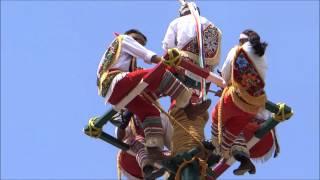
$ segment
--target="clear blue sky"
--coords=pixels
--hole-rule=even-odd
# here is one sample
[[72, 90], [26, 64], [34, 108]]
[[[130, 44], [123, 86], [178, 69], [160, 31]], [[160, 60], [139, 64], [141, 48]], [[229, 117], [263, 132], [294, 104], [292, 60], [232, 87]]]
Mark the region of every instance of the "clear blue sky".
[[[108, 107], [104, 105], [103, 99], [97, 95], [96, 81], [96, 70], [100, 57], [113, 37], [112, 32], [123, 32], [130, 28], [138, 28], [150, 38], [146, 47], [162, 55], [161, 42], [169, 22], [177, 17], [178, 5], [177, 1], [56, 1], [12, 1], [1, 1], [1, 178], [26, 179], [116, 179], [116, 148], [101, 141], [87, 137], [81, 132], [90, 117], [103, 114]], [[319, 179], [319, 1], [308, 1], [197, 1], [203, 15], [220, 28], [223, 33], [221, 66], [229, 49], [235, 45], [240, 32], [249, 27], [260, 33], [261, 37], [269, 43], [267, 54], [269, 69], [267, 76], [267, 97], [274, 102], [285, 102], [294, 109], [295, 114], [290, 120], [279, 125], [278, 132], [281, 148], [280, 156], [263, 164], [257, 163], [257, 174], [237, 177], [232, 174], [233, 166], [223, 175], [221, 179]], [[104, 129], [113, 135], [114, 129], [111, 125]], [[205, 136], [210, 137], [210, 128], [207, 124]], [[168, 107], [168, 100], [162, 100], [163, 106]], [[213, 101], [212, 108], [218, 100], [210, 95]]]

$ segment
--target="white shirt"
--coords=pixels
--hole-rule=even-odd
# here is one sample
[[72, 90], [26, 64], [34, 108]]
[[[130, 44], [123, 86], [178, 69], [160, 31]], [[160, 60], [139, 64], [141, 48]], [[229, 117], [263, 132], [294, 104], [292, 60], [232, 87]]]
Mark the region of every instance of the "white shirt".
[[[253, 62], [258, 72], [263, 80], [265, 80], [266, 70], [267, 72], [268, 67], [266, 61], [266, 59], [264, 55], [260, 57], [253, 52], [255, 52], [250, 42], [247, 42], [242, 45], [243, 50], [247, 53], [249, 57]], [[231, 63], [236, 53], [237, 48], [235, 47], [230, 50], [224, 63], [222, 67], [222, 76], [223, 78], [226, 82], [228, 84], [231, 78]]]
[[[170, 23], [164, 38], [162, 42], [163, 46], [162, 46], [164, 50], [166, 50], [170, 48], [175, 48], [182, 49], [189, 41], [195, 37], [196, 37], [196, 26], [194, 18], [190, 13], [189, 15], [183, 16], [175, 19]], [[200, 16], [200, 22], [203, 26], [203, 30], [207, 27], [212, 23], [204, 17]]]
[[[152, 56], [156, 55], [155, 53], [147, 49], [135, 40], [130, 36], [126, 35], [122, 35], [123, 37], [122, 41], [121, 42], [121, 46], [122, 46], [118, 61], [109, 68], [115, 68], [119, 69], [124, 72], [118, 74], [114, 77], [110, 86], [106, 94], [105, 99], [106, 103], [112, 94], [115, 86], [122, 78], [124, 78], [129, 71], [131, 63], [132, 57], [132, 56], [143, 59], [146, 63], [151, 64], [151, 60]], [[103, 63], [105, 58], [105, 54], [106, 54], [108, 50], [106, 50], [106, 51], [103, 55], [100, 61], [98, 70], [97, 74], [99, 78], [99, 70]]]
[[[196, 31], [196, 24], [194, 18], [190, 13], [189, 15], [183, 16], [175, 19], [170, 23], [164, 38], [162, 42], [162, 46], [164, 50], [166, 50], [172, 48], [176, 48], [181, 49], [190, 41], [197, 36]], [[207, 28], [210, 25], [214, 26], [213, 23], [204, 17], [200, 16], [200, 22], [203, 28], [203, 30]], [[201, 77], [194, 74], [189, 71], [185, 71], [185, 75], [198, 82], [201, 82]], [[221, 35], [221, 31], [219, 30], [219, 31]], [[219, 56], [218, 59], [220, 58]]]
[[[143, 46], [140, 44], [130, 36], [126, 35], [121, 35], [123, 36], [123, 40], [121, 42], [122, 49], [121, 50], [119, 58], [117, 62], [110, 67], [119, 69], [124, 72], [129, 72], [132, 56], [143, 59], [146, 63], [151, 64], [151, 60], [152, 56], [156, 55], [155, 53], [147, 49]], [[99, 67], [103, 63], [105, 55], [107, 51], [103, 54], [103, 55], [101, 59]]]

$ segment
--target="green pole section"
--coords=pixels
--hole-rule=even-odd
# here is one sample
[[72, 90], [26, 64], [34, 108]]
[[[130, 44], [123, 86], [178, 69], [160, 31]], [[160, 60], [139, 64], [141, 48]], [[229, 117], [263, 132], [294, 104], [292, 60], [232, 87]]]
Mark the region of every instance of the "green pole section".
[[[198, 180], [200, 176], [199, 167], [199, 163], [197, 161], [193, 161], [193, 162], [189, 164], [182, 170], [181, 175], [181, 179], [184, 180]], [[189, 151], [185, 153], [182, 155], [184, 159], [188, 161], [192, 159], [194, 156], [200, 152], [200, 149], [196, 148], [194, 148]]]
[[[268, 100], [265, 105], [265, 108], [271, 112], [273, 113], [277, 113], [279, 110], [279, 106], [276, 104]], [[285, 114], [290, 113], [292, 111], [291, 107], [290, 107], [286, 105], [285, 106], [284, 110]]]
[[106, 113], [97, 120], [94, 123], [95, 127], [99, 128], [103, 128], [101, 127], [106, 124], [106, 123], [118, 112], [112, 109], [109, 109]]
[[128, 144], [124, 143], [121, 141], [106, 133], [102, 131], [101, 136], [100, 134], [99, 138], [108, 143], [112, 144], [112, 145], [117, 147], [122, 150], [125, 151], [129, 150], [129, 148], [130, 148]]
[[278, 124], [280, 123], [272, 118], [269, 118], [268, 120], [264, 122], [261, 126], [255, 133], [255, 137], [259, 138], [260, 139], [266, 134], [273, 128]]
[[[97, 128], [102, 128], [114, 115], [118, 112], [112, 109], [109, 109], [104, 115], [100, 117], [96, 120], [94, 122], [94, 126]], [[89, 127], [87, 124], [84, 128], [84, 131], [87, 132], [88, 132], [90, 128]]]
[[[280, 122], [282, 121], [278, 121], [272, 118], [270, 118], [262, 124], [260, 128], [256, 131], [255, 136], [256, 137], [260, 139]], [[272, 101], [267, 101], [266, 105], [266, 109], [276, 114], [279, 112], [279, 107], [278, 105], [271, 102]], [[284, 110], [284, 114], [287, 114], [292, 112], [292, 110], [289, 106], [285, 105]]]
[[189, 164], [182, 170], [181, 177], [182, 180], [199, 180], [200, 174], [199, 169], [199, 165], [198, 161], [193, 161], [193, 162]]

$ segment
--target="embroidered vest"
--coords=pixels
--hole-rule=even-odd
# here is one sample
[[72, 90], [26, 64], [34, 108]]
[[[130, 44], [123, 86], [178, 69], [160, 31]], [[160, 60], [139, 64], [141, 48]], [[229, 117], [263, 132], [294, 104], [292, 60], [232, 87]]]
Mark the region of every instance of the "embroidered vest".
[[[203, 44], [205, 63], [206, 65], [215, 66], [219, 63], [219, 58], [221, 39], [221, 34], [218, 28], [215, 27], [211, 24], [203, 30], [202, 36]], [[188, 57], [192, 59], [195, 64], [198, 64], [198, 60], [199, 52], [197, 37], [195, 37], [189, 41], [182, 49], [182, 56]]]
[[231, 86], [228, 91], [231, 95], [234, 103], [241, 109], [246, 112], [252, 113], [254, 114], [258, 113], [259, 109], [265, 106], [266, 100], [266, 95], [264, 89], [265, 84], [263, 79], [262, 79], [253, 62], [242, 48], [243, 47], [238, 47], [236, 54], [234, 58], [231, 63]]
[[109, 71], [111, 66], [117, 62], [119, 58], [121, 50], [121, 42], [123, 38], [120, 34], [111, 44], [106, 52], [104, 56], [104, 59], [100, 62], [97, 73], [97, 78], [98, 94], [104, 97], [105, 97], [113, 79], [117, 74], [121, 72], [122, 71]]
[[[204, 64], [204, 68], [210, 71], [219, 64], [220, 54], [221, 33], [220, 33], [219, 29], [210, 24], [204, 29], [202, 34], [203, 46], [203, 54], [205, 63]], [[183, 60], [192, 62], [195, 64], [199, 65], [198, 58], [199, 60], [199, 51], [197, 37], [195, 37], [189, 41], [182, 49], [181, 54]], [[188, 88], [189, 87], [196, 89], [199, 89], [201, 85], [200, 84], [201, 78], [198, 76], [186, 70], [184, 80], [184, 84], [188, 84]]]

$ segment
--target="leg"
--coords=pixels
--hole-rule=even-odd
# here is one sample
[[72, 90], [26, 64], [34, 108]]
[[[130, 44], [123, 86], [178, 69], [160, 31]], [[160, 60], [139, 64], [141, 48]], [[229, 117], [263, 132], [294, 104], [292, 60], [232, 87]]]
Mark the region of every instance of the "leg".
[[[220, 101], [224, 101], [222, 103], [222, 128], [220, 133], [222, 133], [222, 137], [221, 148], [222, 154], [225, 158], [229, 158], [230, 156], [230, 149], [236, 138], [248, 123], [254, 115], [244, 112], [235, 105], [232, 100], [231, 96], [227, 95], [226, 96], [220, 99]], [[215, 146], [219, 146], [218, 143], [218, 111], [220, 102], [218, 102], [212, 114], [212, 139], [213, 143]]]
[[254, 174], [256, 170], [254, 165], [250, 159], [250, 154], [248, 149], [247, 149], [245, 137], [244, 138], [243, 133], [240, 133], [240, 134], [236, 139], [233, 144], [231, 148], [231, 153], [234, 157], [236, 160], [240, 162], [240, 166], [232, 172], [236, 175], [242, 175], [247, 172], [251, 173], [249, 174]]

